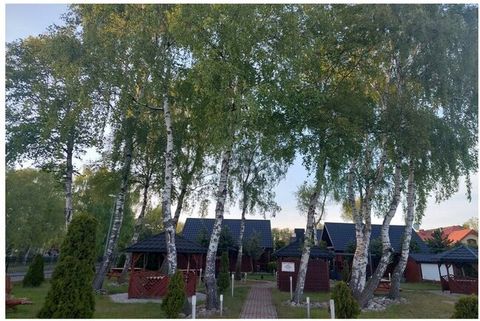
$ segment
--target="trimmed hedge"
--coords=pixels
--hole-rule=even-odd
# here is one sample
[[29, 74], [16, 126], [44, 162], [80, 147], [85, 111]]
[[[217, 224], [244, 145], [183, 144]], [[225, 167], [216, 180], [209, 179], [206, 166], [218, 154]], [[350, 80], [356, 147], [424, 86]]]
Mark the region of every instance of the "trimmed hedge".
[[53, 273], [51, 283], [51, 287], [47, 294], [44, 305], [38, 314], [38, 318], [92, 318], [95, 308], [95, 300], [92, 285], [95, 269], [95, 246], [96, 220], [92, 216], [84, 214], [77, 214], [73, 218], [68, 228], [68, 231], [60, 250], [60, 256], [59, 261]]
[[39, 254], [37, 254], [34, 258], [28, 269], [28, 270], [23, 280], [23, 287], [37, 287], [41, 285], [41, 284], [44, 280], [44, 265], [43, 256]]
[[353, 297], [350, 289], [345, 282], [341, 281], [335, 285], [332, 292], [331, 297], [334, 301], [335, 307], [335, 317], [340, 319], [351, 318], [356, 318], [360, 313], [360, 308], [358, 303]]
[[475, 295], [469, 295], [471, 296], [461, 297], [457, 303], [456, 301], [454, 315], [453, 313], [452, 318], [461, 319], [478, 319], [478, 297]]

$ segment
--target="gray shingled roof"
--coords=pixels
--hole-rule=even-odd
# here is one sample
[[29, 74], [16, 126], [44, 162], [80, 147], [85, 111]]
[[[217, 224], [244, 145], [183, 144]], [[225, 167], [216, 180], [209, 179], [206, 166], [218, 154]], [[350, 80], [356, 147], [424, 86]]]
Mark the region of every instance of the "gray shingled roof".
[[[260, 234], [262, 238], [261, 239], [260, 246], [266, 248], [273, 248], [273, 242], [271, 230], [271, 225], [269, 220], [245, 220], [245, 229], [244, 240], [246, 240], [252, 236], [256, 232]], [[182, 233], [183, 237], [194, 242], [198, 241], [198, 236], [201, 232], [204, 228], [209, 236], [212, 232], [213, 226], [215, 219], [205, 218], [187, 218]], [[241, 219], [223, 219], [223, 226], [228, 226], [234, 241], [238, 242], [240, 231], [240, 227]]]
[[[355, 243], [355, 225], [352, 223], [343, 223], [325, 222], [322, 234], [322, 240], [325, 240], [330, 246], [330, 242], [336, 252], [344, 252], [350, 243]], [[399, 252], [404, 231], [405, 226], [401, 225], [390, 225], [389, 234], [391, 244], [395, 251]], [[416, 242], [418, 244], [420, 253], [428, 253], [429, 251], [428, 247], [412, 228], [412, 242]], [[381, 232], [381, 225], [372, 224], [371, 240], [378, 238], [380, 240]]]
[[[288, 245], [274, 252], [273, 255], [277, 257], [301, 257], [303, 248], [303, 242], [296, 240]], [[327, 250], [322, 249], [316, 246], [311, 247], [310, 256], [312, 258], [332, 258], [333, 254]]]
[[[166, 253], [165, 232], [163, 232], [149, 238], [139, 242], [123, 250], [126, 252], [144, 252]], [[206, 253], [207, 249], [204, 247], [177, 234], [175, 237], [175, 243], [178, 253], [192, 253], [190, 254], [199, 253]]]
[[413, 253], [410, 255], [416, 262], [423, 263], [478, 263], [478, 249], [470, 247], [463, 245], [459, 246], [444, 252], [435, 254], [419, 253]]

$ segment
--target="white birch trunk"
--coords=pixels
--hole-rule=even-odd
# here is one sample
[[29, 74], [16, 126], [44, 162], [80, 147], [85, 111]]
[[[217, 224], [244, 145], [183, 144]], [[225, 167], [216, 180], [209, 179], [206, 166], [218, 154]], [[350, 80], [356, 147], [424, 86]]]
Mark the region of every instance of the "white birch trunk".
[[383, 220], [381, 231], [382, 249], [382, 255], [379, 263], [374, 273], [367, 283], [359, 299], [359, 303], [361, 307], [365, 306], [373, 296], [374, 292], [377, 287], [387, 268], [394, 251], [391, 245], [389, 235], [389, 226], [396, 212], [400, 200], [401, 190], [401, 165], [399, 161], [395, 166], [394, 185], [394, 194], [387, 213]]
[[414, 215], [415, 203], [415, 193], [414, 174], [414, 170], [413, 161], [410, 161], [409, 166], [409, 172], [407, 188], [407, 209], [406, 222], [401, 250], [401, 254], [400, 259], [397, 265], [396, 265], [392, 276], [390, 292], [389, 293], [389, 297], [393, 299], [398, 299], [400, 295], [400, 282], [402, 277], [408, 260]]
[[236, 263], [235, 274], [235, 279], [237, 280], [241, 280], [241, 268], [242, 264], [243, 248], [243, 242], [245, 227], [246, 202], [244, 200], [244, 204], [242, 210], [242, 214], [240, 228], [240, 232], [238, 245], [239, 249], [238, 250]]
[[[123, 220], [126, 194], [128, 193], [129, 179], [131, 166], [133, 145], [133, 137], [127, 133], [124, 152], [124, 162], [122, 172], [121, 188], [117, 196], [115, 206], [113, 221], [110, 236], [102, 262], [96, 274], [93, 284], [93, 288], [98, 291], [98, 290], [102, 289], [104, 279], [109, 269], [113, 259]], [[126, 121], [132, 122], [132, 120], [128, 120]]]
[[65, 183], [65, 211], [64, 209], [65, 221], [66, 226], [68, 229], [68, 226], [71, 221], [73, 214], [72, 188], [73, 182], [73, 137], [67, 142], [66, 151], [66, 160]]
[[206, 307], [208, 310], [217, 309], [219, 306], [217, 295], [217, 288], [215, 276], [215, 265], [216, 257], [223, 219], [224, 209], [227, 193], [227, 184], [231, 154], [231, 150], [229, 149], [223, 153], [218, 189], [217, 194], [217, 199], [215, 213], [215, 220], [208, 248], [206, 260], [206, 268], [204, 277], [207, 295], [207, 300]]
[[177, 266], [177, 253], [175, 243], [175, 227], [172, 220], [171, 209], [171, 194], [173, 179], [173, 131], [168, 94], [169, 66], [166, 70], [165, 90], [163, 100], [163, 105], [164, 119], [167, 136], [167, 141], [165, 155], [165, 170], [164, 187], [162, 197], [163, 222], [165, 230], [165, 237], [167, 252], [168, 274], [172, 275], [176, 272]]
[[320, 192], [321, 184], [320, 179], [316, 185], [315, 191], [310, 197], [308, 210], [307, 217], [307, 222], [302, 253], [297, 279], [296, 287], [293, 299], [296, 303], [300, 303], [302, 299], [305, 282], [310, 254], [311, 247], [313, 242], [314, 220], [315, 210], [317, 206]]

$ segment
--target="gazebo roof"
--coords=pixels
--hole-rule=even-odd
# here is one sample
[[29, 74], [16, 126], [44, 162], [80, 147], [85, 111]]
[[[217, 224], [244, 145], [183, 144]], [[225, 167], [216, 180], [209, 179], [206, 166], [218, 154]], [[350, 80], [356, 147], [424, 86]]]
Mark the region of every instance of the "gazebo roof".
[[[303, 246], [303, 242], [301, 240], [297, 240], [274, 252], [273, 255], [279, 257], [301, 257], [302, 253]], [[327, 250], [323, 249], [318, 246], [312, 246], [310, 250], [310, 258], [330, 258], [334, 255]]]
[[409, 255], [416, 261], [423, 263], [478, 263], [478, 249], [473, 248], [462, 244], [459, 246], [444, 252], [435, 254], [419, 253], [413, 253]]
[[[166, 253], [165, 232], [163, 232], [149, 238], [132, 245], [123, 250], [126, 252], [161, 253]], [[175, 243], [178, 254], [179, 253], [193, 254], [198, 253], [206, 253], [207, 249], [204, 247], [177, 234], [175, 237]]]

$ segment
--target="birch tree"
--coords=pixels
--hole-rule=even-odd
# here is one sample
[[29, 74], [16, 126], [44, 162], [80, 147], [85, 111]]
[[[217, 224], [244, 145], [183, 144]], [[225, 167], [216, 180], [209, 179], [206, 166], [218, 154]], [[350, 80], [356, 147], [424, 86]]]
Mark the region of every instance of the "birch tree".
[[87, 148], [98, 146], [104, 124], [102, 120], [105, 116], [105, 106], [96, 87], [97, 79], [89, 71], [90, 58], [85, 55], [85, 48], [79, 37], [75, 32], [75, 25], [67, 22], [67, 27], [52, 27], [45, 34], [8, 44], [6, 63], [6, 120], [7, 134], [6, 161], [11, 164], [23, 160], [33, 160], [35, 165], [55, 172], [64, 179], [65, 199], [65, 208], [64, 212], [66, 226], [70, 221], [73, 214], [72, 187], [74, 171], [73, 162], [74, 157], [81, 157]]

